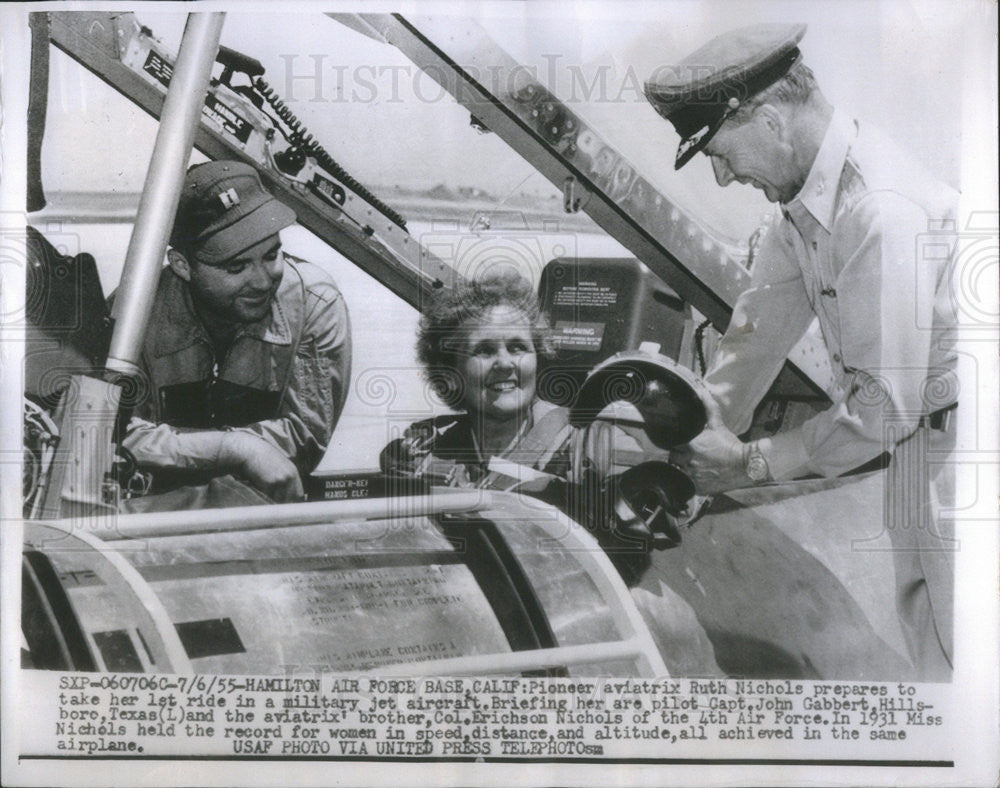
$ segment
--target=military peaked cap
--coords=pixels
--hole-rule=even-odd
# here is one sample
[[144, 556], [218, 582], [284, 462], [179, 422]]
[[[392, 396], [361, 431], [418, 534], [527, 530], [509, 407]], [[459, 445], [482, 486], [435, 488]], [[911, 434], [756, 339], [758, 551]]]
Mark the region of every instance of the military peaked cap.
[[773, 84], [786, 74], [800, 59], [798, 44], [806, 32], [805, 24], [759, 24], [727, 32], [713, 39], [674, 66], [658, 68], [645, 84], [646, 97], [660, 115], [673, 124], [681, 138], [675, 161], [675, 169], [679, 169], [707, 144], [730, 114], [749, 98]]

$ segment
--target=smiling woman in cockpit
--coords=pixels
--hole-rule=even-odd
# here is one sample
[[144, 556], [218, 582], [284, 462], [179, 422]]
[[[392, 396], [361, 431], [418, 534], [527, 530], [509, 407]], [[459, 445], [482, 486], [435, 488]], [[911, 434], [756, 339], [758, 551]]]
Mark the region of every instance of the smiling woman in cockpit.
[[[436, 293], [422, 314], [416, 349], [430, 382], [446, 404], [460, 412], [416, 422], [384, 449], [380, 457], [383, 472], [421, 477], [432, 484], [515, 489], [551, 503], [585, 521], [601, 519], [596, 511], [574, 510], [573, 499], [586, 503], [593, 496], [568, 494], [571, 434], [569, 411], [539, 398], [537, 388], [538, 360], [548, 352], [547, 326], [529, 281], [510, 272], [489, 275]], [[721, 675], [711, 644], [688, 603], [661, 583], [655, 594], [637, 587], [632, 593], [672, 674], [707, 676]], [[630, 586], [637, 581], [648, 561], [645, 549], [625, 551], [620, 545], [608, 555]], [[594, 534], [603, 545], [614, 533], [602, 525]]]
[[539, 355], [547, 349], [546, 329], [531, 284], [518, 274], [507, 271], [464, 282], [450, 290], [439, 291], [423, 312], [416, 350], [433, 387], [447, 405], [461, 412], [416, 422], [381, 452], [382, 470], [420, 475], [433, 482], [461, 486], [509, 486], [504, 484], [545, 474], [564, 478], [568, 464], [567, 442], [570, 431], [566, 410], [537, 398], [536, 377]]

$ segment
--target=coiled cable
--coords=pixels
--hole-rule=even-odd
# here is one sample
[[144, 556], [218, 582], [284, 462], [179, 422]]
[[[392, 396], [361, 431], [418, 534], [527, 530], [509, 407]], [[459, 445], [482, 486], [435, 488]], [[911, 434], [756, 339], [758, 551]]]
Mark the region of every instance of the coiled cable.
[[382, 201], [351, 175], [328, 153], [278, 95], [276, 91], [261, 77], [256, 77], [253, 84], [289, 129], [287, 138], [292, 146], [313, 157], [322, 168], [378, 210], [402, 229], [406, 230], [406, 221], [402, 215]]
[[704, 353], [704, 336], [705, 332], [711, 325], [711, 319], [706, 319], [696, 327], [694, 338], [696, 352], [701, 375], [705, 376], [707, 369], [706, 359]]

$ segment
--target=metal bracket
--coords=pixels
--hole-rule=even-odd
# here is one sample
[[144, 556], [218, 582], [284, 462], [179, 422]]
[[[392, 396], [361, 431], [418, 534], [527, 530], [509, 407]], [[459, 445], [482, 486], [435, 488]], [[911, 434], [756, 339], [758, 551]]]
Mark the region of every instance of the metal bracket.
[[565, 212], [570, 214], [579, 212], [583, 205], [583, 200], [577, 193], [577, 182], [574, 176], [568, 176], [563, 183], [563, 200]]
[[[206, 113], [216, 118], [215, 122], [203, 116], [195, 137], [195, 147], [213, 159], [226, 158], [243, 161], [257, 168], [269, 189], [282, 201], [294, 209], [301, 224], [413, 306], [419, 306], [425, 296], [439, 287], [451, 288], [461, 275], [342, 183], [338, 184], [344, 191], [344, 204], [327, 199], [289, 178], [274, 165], [264, 127], [248, 115], [250, 106], [235, 106], [242, 99], [222, 84], [212, 87]], [[167, 88], [155, 75], [159, 62], [168, 69], [173, 59], [130, 13], [52, 12], [50, 36], [53, 44], [158, 120]], [[224, 108], [233, 109], [249, 125], [228, 129], [217, 118], [228, 115]], [[150, 56], [155, 62], [145, 69]]]

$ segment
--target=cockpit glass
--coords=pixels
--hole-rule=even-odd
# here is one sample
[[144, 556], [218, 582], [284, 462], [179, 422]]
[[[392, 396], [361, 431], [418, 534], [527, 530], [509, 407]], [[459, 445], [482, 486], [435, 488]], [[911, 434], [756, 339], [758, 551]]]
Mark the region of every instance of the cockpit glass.
[[691, 26], [703, 27], [703, 14], [697, 5], [674, 4], [659, 24], [650, 24], [649, 19], [629, 19], [627, 13], [610, 11], [598, 18], [568, 17], [561, 20], [526, 17], [516, 22], [494, 18], [476, 19], [490, 37], [534, 74], [554, 94], [637, 169], [659, 191], [719, 240], [743, 247], [770, 209], [766, 200], [749, 186], [736, 185], [726, 190], [718, 189], [708, 157], [698, 155], [680, 172], [673, 168], [678, 139], [671, 126], [658, 116], [643, 95], [643, 84], [653, 72], [683, 55]]

